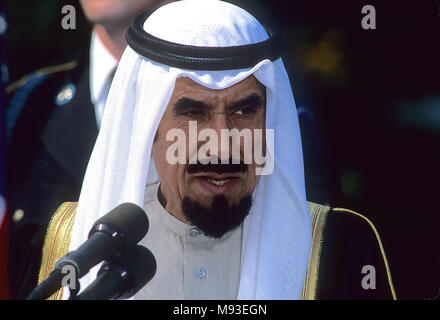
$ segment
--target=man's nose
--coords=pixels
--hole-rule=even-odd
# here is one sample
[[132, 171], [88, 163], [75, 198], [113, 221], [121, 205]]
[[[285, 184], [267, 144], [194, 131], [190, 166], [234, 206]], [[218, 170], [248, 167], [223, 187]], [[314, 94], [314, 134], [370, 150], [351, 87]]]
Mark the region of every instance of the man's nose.
[[232, 144], [231, 139], [229, 135], [230, 131], [233, 127], [232, 123], [225, 114], [216, 114], [212, 119], [211, 124], [211, 128], [216, 132], [217, 138], [217, 150], [211, 150], [216, 152], [216, 154], [210, 154], [211, 157], [217, 157], [223, 162], [228, 163], [231, 156]]

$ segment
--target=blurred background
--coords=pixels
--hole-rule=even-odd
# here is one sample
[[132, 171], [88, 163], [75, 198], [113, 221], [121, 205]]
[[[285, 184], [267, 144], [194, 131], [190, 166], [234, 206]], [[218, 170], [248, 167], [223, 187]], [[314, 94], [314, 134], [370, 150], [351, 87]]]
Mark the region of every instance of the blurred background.
[[[326, 202], [333, 206], [349, 208], [364, 214], [374, 222], [381, 236], [388, 257], [398, 299], [428, 299], [436, 296], [440, 288], [440, 202], [440, 168], [440, 9], [437, 1], [367, 1], [349, 0], [323, 1], [319, 0], [297, 1], [231, 1], [247, 8], [262, 19], [271, 19], [281, 27], [285, 45], [285, 61], [291, 80], [297, 105], [310, 108], [318, 126], [325, 157]], [[6, 2], [7, 21], [6, 56], [8, 71], [8, 84], [39, 68], [68, 61], [88, 50], [91, 29], [76, 0], [11, 0]], [[61, 8], [66, 4], [76, 7], [76, 30], [63, 30]], [[364, 5], [373, 5], [376, 10], [376, 30], [364, 30], [361, 26]]]

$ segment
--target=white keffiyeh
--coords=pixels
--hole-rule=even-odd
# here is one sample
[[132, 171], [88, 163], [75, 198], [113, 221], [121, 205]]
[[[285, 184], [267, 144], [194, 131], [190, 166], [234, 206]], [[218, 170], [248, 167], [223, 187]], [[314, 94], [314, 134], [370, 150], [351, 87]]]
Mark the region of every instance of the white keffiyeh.
[[[69, 250], [74, 250], [85, 241], [94, 222], [119, 204], [125, 202], [132, 202], [142, 207], [147, 181], [152, 182], [156, 177], [151, 155], [153, 140], [159, 123], [173, 91], [175, 80], [179, 77], [188, 77], [207, 88], [226, 89], [253, 74], [265, 86], [267, 99], [266, 128], [274, 129], [274, 170], [272, 174], [261, 176], [253, 195], [254, 203], [244, 223], [242, 248], [241, 271], [238, 299], [299, 299], [304, 282], [311, 246], [311, 223], [305, 193], [301, 139], [295, 102], [287, 74], [281, 58], [275, 61], [263, 60], [251, 68], [225, 71], [195, 71], [180, 69], [157, 63], [143, 57], [127, 47], [117, 70], [107, 101], [100, 131], [84, 179]], [[144, 29], [158, 38], [182, 44], [200, 46], [233, 46], [260, 42], [268, 38], [267, 32], [255, 18], [245, 11], [231, 4], [215, 0], [186, 0], [169, 4], [156, 10], [145, 22]], [[99, 267], [95, 267], [80, 280], [83, 289], [95, 279]]]

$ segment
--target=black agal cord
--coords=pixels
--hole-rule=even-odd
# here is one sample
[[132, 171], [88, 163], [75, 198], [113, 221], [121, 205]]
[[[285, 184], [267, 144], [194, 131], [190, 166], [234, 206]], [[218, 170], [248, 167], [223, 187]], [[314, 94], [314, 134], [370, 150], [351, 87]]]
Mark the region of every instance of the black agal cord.
[[169, 66], [193, 70], [225, 70], [247, 68], [252, 67], [264, 59], [276, 60], [281, 56], [282, 46], [280, 33], [266, 28], [269, 35], [267, 40], [257, 43], [246, 45], [219, 47], [213, 47], [184, 45], [167, 41], [156, 37], [146, 32], [143, 28], [143, 24], [153, 11], [148, 11], [136, 17], [126, 34], [126, 39], [129, 46], [137, 53], [153, 61], [161, 63]]

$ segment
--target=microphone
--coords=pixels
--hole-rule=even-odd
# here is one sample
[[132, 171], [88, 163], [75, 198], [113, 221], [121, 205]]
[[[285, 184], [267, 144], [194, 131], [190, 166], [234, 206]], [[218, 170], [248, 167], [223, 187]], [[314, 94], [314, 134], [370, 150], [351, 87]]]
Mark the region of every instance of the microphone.
[[74, 300], [99, 300], [122, 299], [126, 299], [134, 295], [152, 279], [156, 271], [156, 261], [152, 253], [145, 247], [138, 245], [135, 248], [125, 255], [103, 265], [99, 271], [97, 278]]
[[148, 218], [143, 209], [136, 205], [131, 203], [123, 203], [115, 208], [95, 222], [89, 233], [88, 240], [84, 243], [76, 250], [69, 253], [58, 261], [53, 272], [38, 286], [29, 295], [25, 300], [39, 300], [48, 298], [62, 286], [62, 280], [64, 276], [62, 272], [64, 266], [69, 265], [74, 267], [77, 280], [83, 276], [94, 266], [104, 260], [110, 260], [111, 258], [120, 256], [137, 244], [147, 233], [149, 226]]

